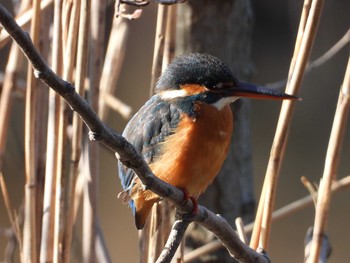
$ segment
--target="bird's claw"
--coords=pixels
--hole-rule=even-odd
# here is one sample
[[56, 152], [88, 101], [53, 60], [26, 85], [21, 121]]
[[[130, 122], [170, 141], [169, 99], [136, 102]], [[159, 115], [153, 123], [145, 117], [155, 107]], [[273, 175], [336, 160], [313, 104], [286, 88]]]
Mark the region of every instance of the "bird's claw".
[[190, 218], [194, 216], [198, 213], [198, 202], [196, 198], [190, 195], [187, 189], [185, 188], [179, 188], [183, 193], [184, 194], [183, 205], [185, 205], [189, 199], [191, 200], [193, 204], [193, 208], [191, 212], [187, 214], [181, 214], [181, 217], [188, 217]]

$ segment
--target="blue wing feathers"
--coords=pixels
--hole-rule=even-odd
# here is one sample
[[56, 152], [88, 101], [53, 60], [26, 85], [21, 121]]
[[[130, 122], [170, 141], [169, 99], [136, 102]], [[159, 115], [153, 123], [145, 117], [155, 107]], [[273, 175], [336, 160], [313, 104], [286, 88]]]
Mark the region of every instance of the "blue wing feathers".
[[[178, 107], [171, 105], [166, 101], [161, 100], [158, 95], [154, 95], [134, 116], [129, 122], [124, 130], [123, 135], [135, 148], [138, 152], [142, 154], [147, 163], [151, 163], [156, 156], [161, 152], [161, 145], [160, 143], [164, 141], [166, 137], [173, 133], [174, 130], [178, 125], [180, 119], [181, 113]], [[119, 175], [123, 189], [126, 190], [131, 189], [135, 173], [130, 169], [124, 166], [122, 163], [118, 162], [118, 167]], [[128, 203], [135, 215], [135, 206], [132, 200]]]

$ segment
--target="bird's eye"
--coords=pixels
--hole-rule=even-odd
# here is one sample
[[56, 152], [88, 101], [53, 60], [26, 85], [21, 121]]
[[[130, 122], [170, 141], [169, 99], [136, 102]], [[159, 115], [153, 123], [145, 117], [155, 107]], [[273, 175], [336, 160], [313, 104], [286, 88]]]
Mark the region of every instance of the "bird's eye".
[[213, 89], [218, 90], [220, 90], [233, 87], [237, 84], [233, 81], [229, 81], [231, 82], [220, 82], [214, 85], [213, 88]]

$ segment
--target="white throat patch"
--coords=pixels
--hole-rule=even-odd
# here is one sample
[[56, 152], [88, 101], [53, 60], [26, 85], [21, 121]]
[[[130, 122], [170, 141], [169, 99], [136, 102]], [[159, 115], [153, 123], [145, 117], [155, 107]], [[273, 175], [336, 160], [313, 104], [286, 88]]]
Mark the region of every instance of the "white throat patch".
[[232, 103], [238, 99], [240, 97], [224, 97], [212, 104], [215, 107], [219, 110], [221, 110], [226, 106]]
[[188, 96], [188, 94], [185, 90], [181, 89], [177, 90], [170, 90], [164, 91], [159, 94], [162, 99], [166, 100], [170, 100], [182, 97], [184, 97]]

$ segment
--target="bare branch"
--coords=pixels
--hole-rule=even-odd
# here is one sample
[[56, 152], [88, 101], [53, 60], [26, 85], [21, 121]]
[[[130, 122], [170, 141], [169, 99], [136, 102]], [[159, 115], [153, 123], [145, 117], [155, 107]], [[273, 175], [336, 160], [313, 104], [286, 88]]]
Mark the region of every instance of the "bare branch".
[[214, 214], [214, 213], [202, 206], [199, 206], [199, 213], [195, 216], [194, 221], [199, 223], [217, 236], [226, 248], [233, 257], [240, 262], [244, 263], [257, 262], [269, 262], [269, 259], [263, 254], [257, 252], [245, 244], [241, 241], [236, 233], [229, 224], [223, 217]]
[[[282, 219], [289, 215], [301, 210], [301, 209], [305, 208], [313, 203], [313, 199], [310, 194], [306, 196], [278, 209], [273, 212], [272, 216], [272, 220], [274, 221]], [[219, 240], [215, 240], [203, 246], [189, 252], [185, 256], [185, 262], [191, 262], [203, 255], [215, 251], [223, 246]], [[350, 187], [350, 175], [335, 182], [333, 182], [331, 190], [334, 192], [345, 189]], [[249, 233], [252, 232], [255, 222], [245, 225], [244, 228], [245, 233]]]
[[[29, 10], [20, 15], [16, 20], [18, 24], [22, 27], [24, 27], [28, 25], [32, 18], [33, 13], [33, 9], [29, 9]], [[5, 31], [0, 31], [1, 32], [0, 37], [0, 47], [4, 46], [10, 38], [10, 35]], [[45, 10], [53, 4], [53, 0], [44, 0], [46, 1], [41, 1], [40, 7], [41, 11], [44, 11]]]
[[180, 244], [183, 237], [188, 226], [191, 221], [186, 219], [179, 219], [174, 222], [172, 229], [167, 242], [165, 246], [156, 263], [159, 263], [170, 262], [171, 260], [174, 256], [176, 252], [176, 251]]
[[[0, 4], [0, 22], [21, 48], [34, 68], [37, 77], [63, 97], [74, 111], [78, 113], [90, 130], [90, 140], [98, 140], [115, 152], [120, 161], [129, 168], [133, 169], [140, 179], [145, 187], [160, 196], [166, 198], [176, 206], [179, 215], [187, 216], [193, 212], [193, 204], [191, 198], [184, 203], [184, 195], [183, 191], [155, 177], [146, 163], [143, 158], [125, 138], [116, 133], [102, 122], [86, 101], [79, 96], [71, 83], [65, 81], [57, 76], [48, 66], [36, 50], [30, 38], [15, 22], [8, 11]], [[268, 259], [263, 255], [254, 251], [241, 242], [239, 238], [226, 220], [203, 207], [199, 205], [198, 212], [194, 217], [193, 221], [197, 222], [211, 231], [223, 242], [231, 254], [241, 262], [268, 262]]]

